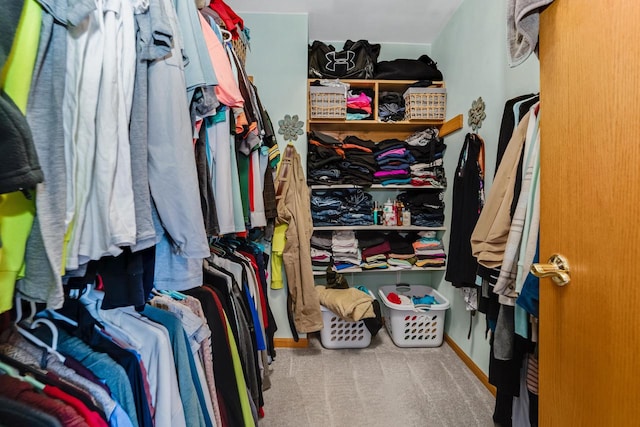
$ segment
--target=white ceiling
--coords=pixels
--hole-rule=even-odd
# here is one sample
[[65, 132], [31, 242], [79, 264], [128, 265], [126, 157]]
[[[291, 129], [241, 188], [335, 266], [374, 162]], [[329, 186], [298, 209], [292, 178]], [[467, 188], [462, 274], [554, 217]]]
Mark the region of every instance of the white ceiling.
[[241, 16], [243, 12], [266, 13], [308, 13], [309, 25], [309, 39], [326, 41], [367, 39], [371, 42], [404, 43], [432, 43], [463, 0], [258, 0], [226, 0], [227, 4]]

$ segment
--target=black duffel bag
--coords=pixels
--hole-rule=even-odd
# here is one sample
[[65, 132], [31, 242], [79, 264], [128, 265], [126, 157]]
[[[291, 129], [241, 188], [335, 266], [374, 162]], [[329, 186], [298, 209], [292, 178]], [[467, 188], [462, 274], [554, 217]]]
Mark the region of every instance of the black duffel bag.
[[380, 50], [380, 44], [371, 44], [366, 40], [361, 40], [354, 42], [350, 40], [346, 41], [342, 50], [337, 52], [333, 46], [316, 40], [309, 46], [308, 53], [308, 74], [310, 78], [347, 79], [372, 79], [374, 76], [375, 68]]
[[438, 70], [436, 62], [432, 60], [427, 54], [420, 56], [417, 60], [411, 59], [398, 59], [391, 61], [381, 61], [377, 63], [375, 75], [375, 79], [382, 80], [424, 80], [439, 81], [443, 80], [443, 74]]

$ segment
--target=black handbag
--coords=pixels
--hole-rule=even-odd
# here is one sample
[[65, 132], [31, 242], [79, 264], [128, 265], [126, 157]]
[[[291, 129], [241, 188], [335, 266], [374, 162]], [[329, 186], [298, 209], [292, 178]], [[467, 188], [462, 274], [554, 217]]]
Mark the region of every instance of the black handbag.
[[309, 46], [308, 53], [308, 73], [310, 78], [347, 79], [372, 79], [374, 76], [375, 68], [380, 51], [380, 44], [371, 44], [366, 40], [361, 40], [354, 42], [350, 40], [346, 41], [341, 51], [336, 51], [333, 46], [316, 40]]
[[382, 80], [424, 80], [439, 81], [443, 80], [443, 74], [438, 70], [436, 62], [431, 59], [428, 55], [422, 55], [417, 60], [411, 59], [398, 59], [390, 61], [382, 61], [377, 63], [375, 75], [375, 79]]

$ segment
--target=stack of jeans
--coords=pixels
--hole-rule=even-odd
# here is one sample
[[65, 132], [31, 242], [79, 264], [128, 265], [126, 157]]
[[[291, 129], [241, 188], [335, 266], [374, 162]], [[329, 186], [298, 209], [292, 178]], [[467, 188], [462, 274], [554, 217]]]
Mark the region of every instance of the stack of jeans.
[[311, 197], [311, 211], [314, 226], [334, 226], [341, 225], [345, 226], [366, 225], [373, 225], [373, 217], [372, 213], [373, 209], [372, 196], [361, 189], [360, 188], [349, 189], [313, 190]]
[[374, 181], [383, 185], [396, 184], [409, 184], [411, 180], [410, 167], [415, 161], [415, 159], [405, 145], [403, 141], [392, 139], [381, 141], [378, 145], [378, 150], [375, 154], [375, 159], [378, 166], [378, 171], [374, 173]]
[[440, 189], [426, 189], [423, 191], [412, 191], [400, 193], [397, 198], [403, 203], [405, 208], [411, 212], [411, 224], [424, 227], [441, 227], [444, 222], [444, 192]]
[[410, 152], [417, 162], [411, 165], [411, 184], [415, 186], [431, 186], [446, 187], [446, 179], [443, 164], [443, 158], [446, 147], [444, 143], [438, 136], [438, 128], [429, 128], [415, 133], [406, 139], [407, 147]]

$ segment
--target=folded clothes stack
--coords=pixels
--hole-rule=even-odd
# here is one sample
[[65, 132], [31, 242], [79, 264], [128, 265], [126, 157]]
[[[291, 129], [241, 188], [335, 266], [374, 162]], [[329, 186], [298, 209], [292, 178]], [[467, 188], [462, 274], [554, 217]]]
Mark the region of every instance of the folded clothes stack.
[[311, 238], [311, 247], [312, 267], [313, 271], [325, 271], [327, 267], [331, 265], [333, 255], [332, 250], [332, 233], [323, 231], [315, 231]]
[[372, 153], [376, 150], [376, 145], [373, 141], [363, 140], [353, 136], [346, 137], [343, 142], [330, 135], [319, 132], [310, 132], [308, 136], [307, 181], [309, 185], [329, 185], [346, 183], [364, 186], [370, 186], [373, 181], [373, 174], [378, 169]]
[[438, 129], [431, 127], [415, 133], [404, 141], [396, 139], [387, 139], [377, 143], [354, 136], [347, 136], [342, 141], [330, 135], [319, 132], [310, 132], [308, 135], [307, 182], [311, 185], [355, 184], [365, 187], [375, 183], [386, 185], [411, 185], [425, 187], [446, 187], [446, 179], [443, 163], [443, 158], [446, 146], [438, 136]]
[[444, 194], [442, 190], [438, 189], [426, 189], [417, 193], [416, 191], [400, 193], [397, 197], [411, 213], [411, 219], [412, 225], [427, 227], [441, 227], [444, 222]]
[[364, 186], [370, 186], [373, 181], [373, 175], [376, 170], [376, 164], [373, 153], [376, 149], [376, 144], [372, 141], [368, 140], [364, 140], [354, 136], [346, 136], [343, 141], [342, 148], [345, 154], [344, 160], [340, 162], [339, 167], [341, 174], [341, 182], [347, 184], [352, 184]]
[[404, 120], [405, 112], [405, 102], [401, 93], [393, 92], [381, 92], [378, 98], [379, 107], [378, 108], [378, 116], [380, 121], [385, 122], [395, 122]]
[[415, 159], [406, 147], [404, 141], [393, 139], [390, 139], [379, 142], [377, 146], [378, 150], [374, 155], [376, 161], [378, 166], [378, 171], [374, 173], [374, 181], [383, 185], [398, 184], [410, 184], [411, 180], [410, 167], [415, 161]]
[[319, 132], [309, 132], [308, 137], [307, 170], [307, 182], [310, 184], [316, 184], [327, 185], [341, 183], [341, 173], [339, 167], [339, 163], [344, 159], [345, 155], [341, 147], [341, 141], [330, 136]]
[[446, 263], [446, 255], [444, 251], [444, 247], [440, 239], [436, 238], [436, 231], [423, 231], [419, 233], [419, 239], [414, 242], [413, 246], [417, 259], [416, 266], [421, 267], [444, 267]]
[[446, 147], [444, 143], [438, 136], [438, 128], [432, 127], [413, 134], [405, 140], [409, 151], [415, 159], [415, 163], [411, 165], [411, 184], [415, 186], [427, 186], [446, 187], [446, 179], [443, 164], [443, 158]]
[[386, 238], [389, 242], [391, 250], [389, 251], [387, 261], [389, 265], [398, 268], [407, 269], [411, 269], [417, 260], [415, 256], [414, 249], [411, 242], [415, 240], [417, 236], [413, 233], [405, 234], [401, 234], [395, 231], [386, 234]]
[[358, 247], [358, 243], [354, 231], [343, 230], [345, 231], [334, 231], [332, 238], [332, 248], [334, 263], [336, 270], [340, 270], [352, 267], [358, 267], [360, 264], [361, 255]]
[[347, 99], [347, 111], [346, 120], [362, 120], [371, 118], [372, 114], [372, 108], [373, 90], [365, 89], [360, 90], [356, 89], [353, 89], [348, 92]]

